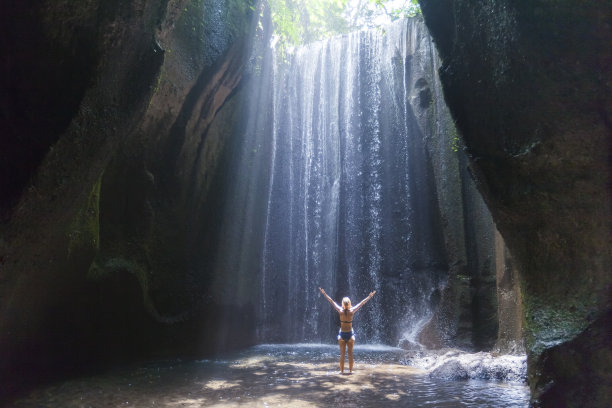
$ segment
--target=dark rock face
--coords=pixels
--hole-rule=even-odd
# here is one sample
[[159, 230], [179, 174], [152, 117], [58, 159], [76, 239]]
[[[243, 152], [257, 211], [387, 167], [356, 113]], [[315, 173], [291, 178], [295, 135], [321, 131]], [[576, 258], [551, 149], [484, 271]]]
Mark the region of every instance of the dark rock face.
[[[611, 284], [610, 161], [612, 128], [611, 27], [612, 5], [608, 2], [481, 1], [473, 2], [457, 0], [435, 1], [421, 0], [422, 10], [443, 61], [440, 74], [448, 104], [465, 141], [473, 172], [498, 228], [505, 240], [521, 273], [530, 377], [534, 401], [545, 406], [581, 406], [588, 389], [589, 406], [610, 406], [609, 376], [590, 366], [592, 352], [609, 361], [612, 351], [611, 344], [602, 331], [585, 334], [609, 313]], [[589, 345], [595, 348], [582, 359], [574, 359], [569, 372], [556, 363], [573, 354], [586, 352], [587, 336]]]
[[198, 355], [250, 343], [255, 330], [249, 298], [231, 299], [211, 295], [212, 278], [204, 273], [214, 248], [214, 221], [223, 203], [215, 199], [223, 185], [224, 157], [231, 153], [232, 139], [227, 136], [238, 133], [241, 106], [234, 100], [245, 68], [251, 15], [247, 2], [231, 1], [160, 0], [156, 1], [102, 1], [6, 2], [0, 7], [2, 39], [0, 186], [2, 218], [0, 248], [0, 401], [28, 384], [97, 365], [154, 356]]
[[1, 32], [3, 53], [1, 86], [2, 92], [0, 126], [2, 133], [0, 148], [0, 217], [5, 218], [34, 173], [50, 146], [57, 141], [75, 115], [86, 90], [90, 83], [100, 55], [96, 38], [95, 28], [91, 20], [103, 17], [103, 13], [83, 4], [76, 13], [80, 13], [78, 21], [58, 27], [53, 27], [55, 22], [67, 16], [66, 4], [60, 5], [53, 11], [27, 0], [22, 2], [5, 2], [0, 8], [2, 17]]
[[429, 85], [433, 96], [433, 108], [438, 114], [435, 121], [424, 121], [420, 118], [421, 126], [427, 137], [427, 149], [432, 161], [437, 197], [449, 267], [448, 283], [442, 291], [436, 293], [431, 299], [437, 309], [433, 317], [419, 335], [419, 341], [428, 348], [459, 347], [465, 350], [496, 350], [502, 352], [522, 352], [521, 315], [516, 313], [518, 296], [520, 292], [517, 279], [510, 279], [514, 270], [504, 242], [499, 233], [468, 169], [467, 159], [462, 149], [462, 143], [444, 101], [442, 88], [438, 78], [432, 75]]
[[[538, 362], [541, 376], [533, 377], [533, 386], [539, 393], [538, 398], [542, 406], [571, 406], [568, 401], [581, 401], [574, 406], [610, 406], [612, 391], [612, 385], [610, 369], [612, 362], [609, 351], [602, 344], [612, 345], [612, 313], [608, 312], [593, 323], [578, 336], [569, 342], [548, 349], [543, 352]], [[581, 376], [581, 381], [576, 381], [576, 376]]]
[[[448, 255], [449, 271], [448, 284], [432, 300], [436, 305], [436, 312], [419, 336], [419, 341], [428, 348], [459, 347], [466, 350], [490, 350], [497, 344], [508, 342], [520, 343], [521, 334], [514, 333], [512, 338], [498, 330], [501, 324], [499, 317], [506, 312], [505, 306], [498, 303], [497, 275], [506, 269], [505, 244], [497, 238], [496, 227], [487, 208], [481, 197], [467, 168], [467, 158], [460, 148], [461, 142], [444, 102], [441, 85], [435, 76], [432, 83], [436, 112], [442, 112], [433, 123], [422, 123], [423, 132], [427, 135], [427, 149], [432, 160], [437, 199], [439, 207], [446, 251]], [[517, 288], [510, 285], [507, 289], [513, 294]]]

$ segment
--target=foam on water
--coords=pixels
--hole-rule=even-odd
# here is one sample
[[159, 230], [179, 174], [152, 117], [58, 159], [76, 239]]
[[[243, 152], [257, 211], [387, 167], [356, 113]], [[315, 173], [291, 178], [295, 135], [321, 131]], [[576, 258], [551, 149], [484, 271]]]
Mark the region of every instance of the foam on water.
[[498, 355], [487, 352], [470, 353], [457, 350], [448, 350], [446, 351], [433, 351], [421, 353], [408, 357], [405, 361], [406, 364], [427, 370], [432, 378], [437, 378], [455, 380], [461, 380], [472, 379], [518, 383], [526, 383], [527, 377], [527, 355]]

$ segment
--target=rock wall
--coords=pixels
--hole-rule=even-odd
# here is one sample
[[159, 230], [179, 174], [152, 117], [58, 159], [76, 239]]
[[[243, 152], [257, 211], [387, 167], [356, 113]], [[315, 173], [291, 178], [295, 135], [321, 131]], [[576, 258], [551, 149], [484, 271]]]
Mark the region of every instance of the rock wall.
[[[444, 99], [442, 85], [435, 72], [429, 72], [425, 79], [418, 81], [408, 98], [414, 102], [427, 95], [429, 99], [426, 110], [417, 112], [417, 119], [425, 139], [426, 151], [431, 160], [436, 198], [448, 261], [448, 281], [444, 289], [431, 298], [436, 312], [418, 336], [419, 342], [431, 349], [457, 347], [467, 350], [495, 350], [506, 353], [523, 353], [521, 322], [523, 317], [512, 312], [516, 309], [516, 298], [521, 295], [517, 279], [502, 278], [514, 271], [505, 243], [500, 236], [470, 172], [463, 145]], [[430, 50], [435, 71], [440, 67], [440, 61], [434, 50]]]
[[601, 361], [610, 361], [612, 353], [609, 331], [597, 329], [609, 323], [611, 291], [610, 154], [612, 127], [611, 29], [612, 5], [608, 2], [483, 1], [471, 2], [459, 0], [432, 1], [421, 0], [421, 7], [443, 62], [440, 71], [445, 97], [467, 148], [472, 170], [497, 226], [509, 248], [520, 274], [531, 387], [534, 404], [545, 406], [609, 406], [612, 393], [609, 376], [601, 370]]
[[[80, 1], [11, 2], [0, 7], [2, 37], [1, 116], [0, 180], [2, 219], [0, 235], [0, 400], [33, 383], [102, 364], [154, 356], [209, 353], [251, 342], [253, 329], [249, 300], [214, 297], [207, 291], [211, 278], [205, 273], [214, 249], [215, 220], [222, 208], [223, 166], [232, 148], [231, 135], [239, 133], [242, 106], [233, 97], [239, 93], [254, 27], [249, 3], [235, 0]], [[228, 315], [241, 317], [234, 319], [218, 319]], [[241, 326], [241, 336], [231, 335]]]

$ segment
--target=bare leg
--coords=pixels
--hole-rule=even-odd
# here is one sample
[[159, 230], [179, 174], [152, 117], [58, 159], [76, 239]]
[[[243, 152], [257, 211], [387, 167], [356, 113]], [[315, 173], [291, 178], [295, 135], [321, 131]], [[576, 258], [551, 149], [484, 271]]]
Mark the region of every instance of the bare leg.
[[340, 348], [340, 372], [343, 373], [344, 371], [345, 352], [346, 350], [346, 343], [344, 340], [340, 339], [338, 341]]
[[353, 349], [355, 341], [354, 338], [351, 338], [348, 342], [348, 349], [349, 365], [349, 369], [352, 374], [354, 362], [353, 352]]

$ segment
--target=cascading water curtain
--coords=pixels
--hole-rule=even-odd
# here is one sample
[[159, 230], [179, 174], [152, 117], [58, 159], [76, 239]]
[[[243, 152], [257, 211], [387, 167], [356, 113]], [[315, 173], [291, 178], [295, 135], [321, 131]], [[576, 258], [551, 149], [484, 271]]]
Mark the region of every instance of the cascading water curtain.
[[268, 183], [264, 238], [261, 271], [262, 277], [261, 340], [269, 342], [334, 342], [338, 324], [336, 314], [316, 289], [321, 285], [339, 302], [342, 296], [349, 296], [354, 304], [375, 289], [379, 294], [356, 315], [355, 328], [359, 342], [396, 344], [401, 337], [407, 337], [431, 315], [431, 296], [443, 285], [448, 269], [439, 220], [433, 175], [424, 144], [423, 122], [432, 119], [424, 116], [429, 106], [413, 106], [409, 97], [417, 81], [435, 72], [432, 45], [422, 21], [399, 21], [385, 30], [362, 31], [305, 46], [297, 50], [288, 63], [274, 62], [270, 72], [273, 89], [270, 107], [259, 109], [271, 118], [271, 130], [265, 139], [270, 145]]

